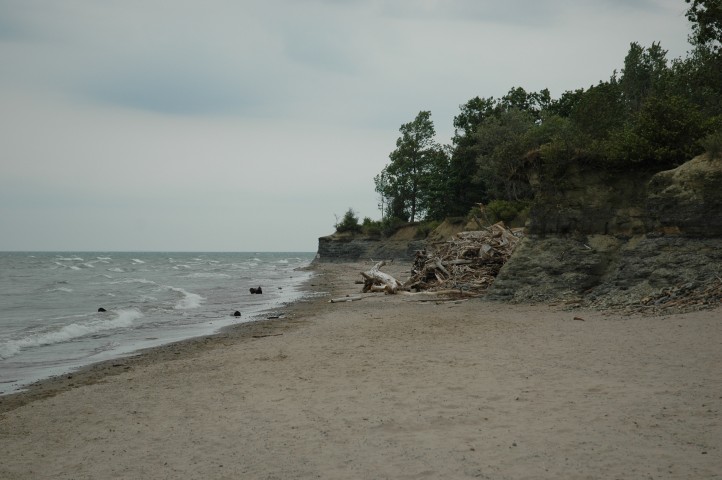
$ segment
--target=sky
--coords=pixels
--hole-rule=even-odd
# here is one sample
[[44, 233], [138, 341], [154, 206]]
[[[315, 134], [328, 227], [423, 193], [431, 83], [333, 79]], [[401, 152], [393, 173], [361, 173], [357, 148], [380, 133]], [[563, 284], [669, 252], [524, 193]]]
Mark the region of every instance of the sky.
[[0, 251], [316, 251], [318, 238], [333, 233], [336, 221], [351, 207], [359, 217], [381, 218], [373, 178], [387, 164], [402, 124], [412, 121], [421, 110], [431, 111], [439, 143], [449, 144], [459, 106], [476, 96], [500, 98], [514, 86], [535, 92], [547, 87], [555, 99], [565, 91], [592, 86], [621, 69], [631, 41], [646, 46], [659, 41], [670, 59], [687, 56], [689, 28], [685, 0], [127, 0], [0, 0]]

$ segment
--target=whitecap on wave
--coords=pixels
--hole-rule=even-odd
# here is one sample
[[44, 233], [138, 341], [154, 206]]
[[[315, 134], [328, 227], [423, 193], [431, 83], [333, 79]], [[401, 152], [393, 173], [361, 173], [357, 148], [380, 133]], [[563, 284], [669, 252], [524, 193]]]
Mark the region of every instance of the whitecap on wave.
[[65, 287], [55, 287], [57, 288], [53, 288], [46, 291], [49, 292], [59, 292], [72, 293], [73, 291], [73, 289]]
[[223, 273], [200, 272], [196, 272], [198, 273], [192, 273], [184, 276], [187, 278], [231, 278], [231, 276], [227, 274]]
[[158, 285], [157, 282], [143, 278], [126, 278], [128, 279], [124, 279], [113, 282], [110, 282], [111, 285], [122, 284], [130, 284], [137, 283], [141, 284]]
[[107, 313], [95, 315], [92, 320], [65, 325], [55, 330], [51, 329], [31, 334], [22, 338], [10, 340], [0, 344], [0, 359], [5, 359], [15, 355], [23, 349], [46, 345], [68, 342], [81, 337], [105, 331], [131, 327], [135, 321], [144, 316], [138, 309], [126, 309], [115, 312], [112, 318], [98, 318], [98, 316], [106, 317]]
[[168, 287], [168, 289], [182, 294], [183, 298], [181, 299], [175, 304], [174, 309], [190, 309], [199, 307], [202, 303], [205, 298], [197, 294], [189, 292], [181, 288], [175, 287]]

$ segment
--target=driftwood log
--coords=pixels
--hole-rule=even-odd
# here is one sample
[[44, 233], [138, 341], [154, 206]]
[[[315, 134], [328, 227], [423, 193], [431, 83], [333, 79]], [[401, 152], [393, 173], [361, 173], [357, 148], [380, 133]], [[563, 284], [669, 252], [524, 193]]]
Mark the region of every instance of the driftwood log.
[[389, 274], [380, 271], [380, 268], [386, 264], [385, 261], [380, 261], [374, 265], [371, 269], [365, 272], [361, 272], [364, 282], [363, 293], [372, 292], [384, 292], [388, 294], [394, 294], [398, 291], [403, 288], [403, 284]]

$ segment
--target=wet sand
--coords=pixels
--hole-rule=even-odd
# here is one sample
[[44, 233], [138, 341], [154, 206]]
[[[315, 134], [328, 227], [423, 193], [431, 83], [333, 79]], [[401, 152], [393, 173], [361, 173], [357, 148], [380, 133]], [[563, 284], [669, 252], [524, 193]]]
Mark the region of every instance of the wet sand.
[[[288, 307], [287, 318], [254, 323], [211, 337], [173, 344], [125, 359], [104, 363], [44, 383], [23, 394], [0, 397], [0, 479], [129, 479], [452, 478], [531, 479], [684, 478], [722, 478], [722, 309], [656, 317], [579, 310], [569, 311], [546, 305], [510, 305], [474, 300], [444, 302], [420, 301], [424, 297], [375, 295], [358, 301], [329, 304], [328, 299], [359, 293], [358, 272], [371, 265], [319, 265], [313, 288], [328, 294]], [[405, 265], [390, 265], [383, 270], [406, 279]]]

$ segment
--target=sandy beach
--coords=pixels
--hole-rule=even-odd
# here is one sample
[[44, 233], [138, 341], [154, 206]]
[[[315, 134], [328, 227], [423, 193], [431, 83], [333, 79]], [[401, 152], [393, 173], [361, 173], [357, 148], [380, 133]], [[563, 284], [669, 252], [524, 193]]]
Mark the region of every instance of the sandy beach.
[[[327, 293], [289, 307], [284, 319], [259, 322], [207, 338], [178, 343], [48, 381], [26, 393], [0, 397], [0, 479], [405, 479], [428, 478], [545, 479], [722, 479], [722, 309], [656, 317], [573, 309], [544, 305], [509, 305], [476, 299], [442, 302], [420, 301], [418, 297], [377, 294], [359, 301], [330, 304], [329, 299], [360, 293], [355, 282], [368, 264], [319, 265], [312, 289]], [[383, 269], [404, 279], [408, 267], [396, 264]]]

